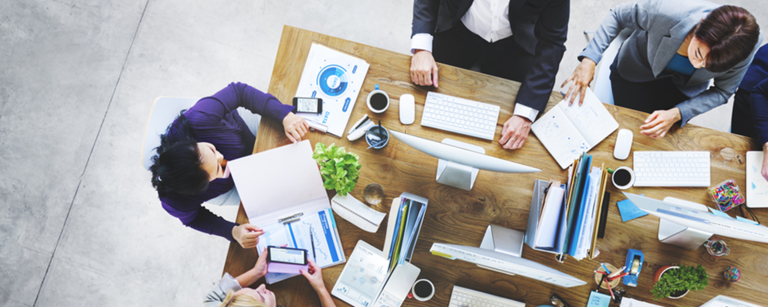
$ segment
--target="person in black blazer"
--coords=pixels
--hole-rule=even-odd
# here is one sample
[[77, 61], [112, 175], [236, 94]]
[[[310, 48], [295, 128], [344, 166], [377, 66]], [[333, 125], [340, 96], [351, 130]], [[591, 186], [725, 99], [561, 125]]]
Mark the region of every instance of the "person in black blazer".
[[481, 72], [523, 83], [516, 96], [514, 115], [505, 122], [499, 142], [504, 149], [518, 149], [522, 147], [530, 130], [531, 124], [544, 109], [552, 90], [556, 74], [565, 49], [570, 0], [414, 0], [412, 31], [412, 61], [410, 71], [413, 82], [418, 85], [438, 87], [438, 68], [435, 61], [469, 69], [476, 63], [480, 64]]
[[768, 44], [760, 47], [739, 86], [734, 97], [734, 102], [730, 132], [754, 138], [757, 143], [762, 149], [764, 153], [763, 162], [761, 169], [761, 173], [764, 178], [768, 179]]

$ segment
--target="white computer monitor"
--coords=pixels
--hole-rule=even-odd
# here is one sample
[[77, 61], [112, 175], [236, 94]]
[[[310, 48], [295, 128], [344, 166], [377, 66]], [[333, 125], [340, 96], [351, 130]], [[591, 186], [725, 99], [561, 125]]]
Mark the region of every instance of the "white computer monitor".
[[489, 170], [490, 171], [512, 173], [523, 173], [538, 172], [542, 170], [494, 157], [485, 155], [482, 147], [464, 143], [449, 139], [445, 139], [442, 143], [396, 131], [390, 131], [393, 136], [402, 142], [425, 153], [442, 160], [438, 165], [437, 176], [437, 182], [466, 190], [470, 190], [474, 183], [479, 169]]
[[523, 276], [566, 288], [584, 285], [587, 283], [574, 277], [533, 261], [499, 252], [482, 248], [462, 245], [438, 243], [433, 243], [430, 251], [432, 254], [454, 260], [457, 259], [477, 264], [478, 266], [505, 274]]
[[716, 215], [705, 210], [699, 210], [670, 203], [630, 193], [623, 192], [632, 203], [640, 209], [658, 217], [680, 225], [700, 230], [704, 230], [717, 235], [766, 243], [768, 243], [768, 227], [760, 225], [754, 224], [750, 221], [742, 221], [728, 217], [720, 216]]

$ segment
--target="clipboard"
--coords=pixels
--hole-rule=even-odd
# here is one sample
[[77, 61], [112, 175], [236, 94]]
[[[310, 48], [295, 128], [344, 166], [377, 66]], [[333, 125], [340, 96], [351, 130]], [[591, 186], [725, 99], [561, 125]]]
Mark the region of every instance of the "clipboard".
[[592, 237], [591, 245], [588, 251], [588, 256], [590, 260], [596, 258], [599, 254], [599, 250], [596, 249], [596, 242], [598, 238], [598, 234], [600, 226], [600, 221], [602, 216], [609, 213], [607, 212], [603, 212], [603, 207], [602, 205], [604, 200], [605, 192], [607, 186], [608, 176], [609, 175], [603, 162], [601, 166], [602, 171], [599, 191], [597, 204], [596, 211], [595, 222]]

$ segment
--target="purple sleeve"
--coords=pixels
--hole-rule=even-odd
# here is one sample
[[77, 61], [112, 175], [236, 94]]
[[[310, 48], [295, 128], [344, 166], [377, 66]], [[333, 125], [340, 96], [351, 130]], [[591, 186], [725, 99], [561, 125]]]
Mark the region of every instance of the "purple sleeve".
[[283, 104], [271, 94], [262, 92], [246, 84], [237, 82], [239, 83], [231, 83], [223, 89], [211, 96], [203, 98], [194, 105], [190, 110], [212, 115], [216, 115], [219, 118], [210, 118], [216, 125], [220, 124], [220, 119], [241, 106], [249, 110], [254, 113], [280, 121], [289, 113], [293, 110], [294, 106]]
[[239, 224], [230, 222], [214, 214], [202, 206], [202, 202], [186, 199], [183, 197], [161, 197], [162, 206], [167, 212], [181, 221], [184, 225], [205, 233], [219, 236], [234, 242], [232, 235], [232, 228]]

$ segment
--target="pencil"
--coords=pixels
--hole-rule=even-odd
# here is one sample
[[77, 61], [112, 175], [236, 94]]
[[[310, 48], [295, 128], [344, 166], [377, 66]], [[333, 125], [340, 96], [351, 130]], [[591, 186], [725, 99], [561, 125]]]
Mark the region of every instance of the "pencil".
[[313, 229], [310, 225], [310, 237], [312, 250], [313, 256], [313, 261], [316, 261], [316, 255], [314, 241], [313, 233]]

